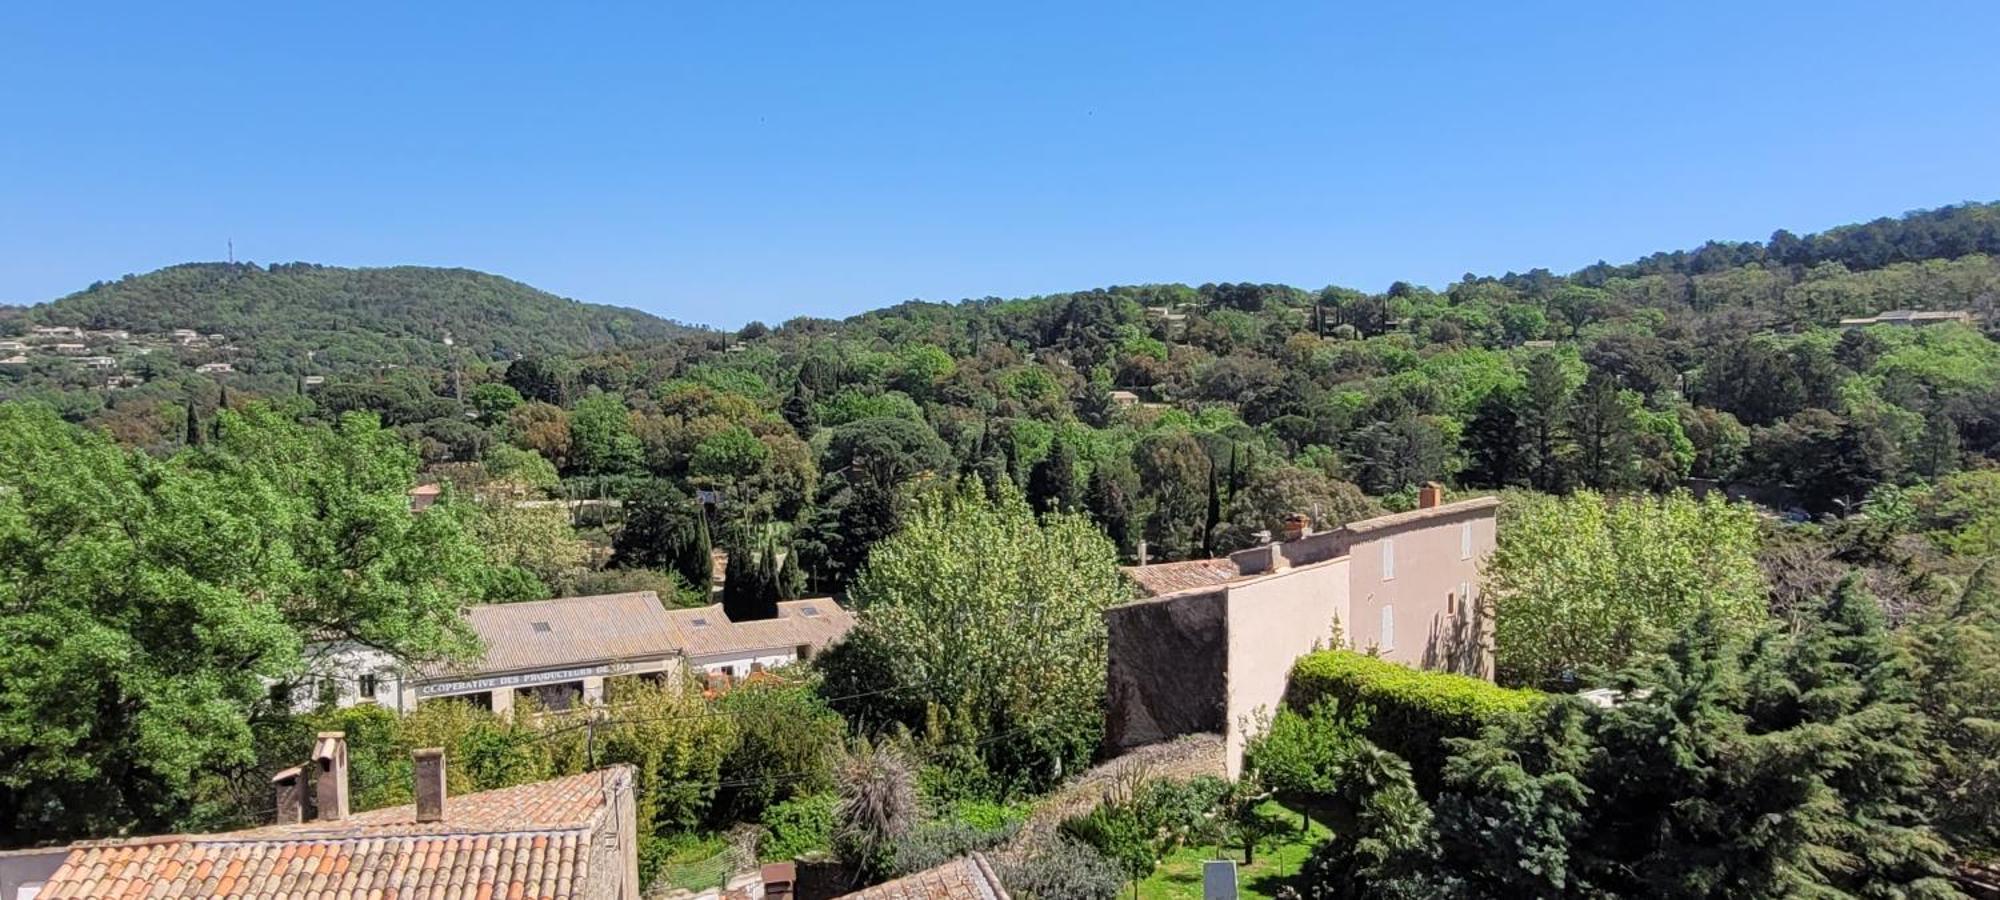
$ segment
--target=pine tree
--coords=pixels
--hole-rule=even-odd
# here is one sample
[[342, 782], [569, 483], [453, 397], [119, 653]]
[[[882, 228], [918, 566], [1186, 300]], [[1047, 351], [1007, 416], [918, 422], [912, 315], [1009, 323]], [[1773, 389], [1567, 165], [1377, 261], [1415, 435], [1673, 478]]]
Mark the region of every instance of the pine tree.
[[1120, 470], [1101, 463], [1092, 471], [1086, 493], [1085, 503], [1092, 518], [1119, 549], [1121, 553], [1130, 553], [1133, 547], [1133, 511], [1132, 493], [1119, 475]]
[[782, 416], [801, 438], [809, 438], [817, 422], [813, 390], [801, 380], [787, 396], [781, 410]]
[[1852, 575], [1841, 584], [1788, 650], [1785, 669], [1789, 680], [1775, 693], [1754, 688], [1751, 709], [1756, 729], [1814, 735], [1824, 742], [1815, 748], [1814, 774], [1832, 790], [1838, 805], [1825, 810], [1815, 842], [1825, 849], [1807, 855], [1825, 882], [1862, 897], [1950, 896], [1945, 846], [1929, 826], [1924, 811], [1930, 769], [1921, 747], [1925, 724], [1916, 707], [1907, 655], [1890, 638], [1879, 604]]
[[1048, 455], [1033, 468], [1027, 492], [1029, 499], [1038, 512], [1074, 512], [1082, 507], [1081, 487], [1076, 474], [1076, 453], [1067, 440], [1059, 436], [1052, 442]]
[[1903, 637], [1913, 659], [1913, 679], [1925, 688], [1918, 694], [1935, 763], [1929, 784], [1934, 820], [1943, 837], [1963, 855], [1990, 857], [2000, 853], [2000, 563], [1988, 562], [1972, 575], [1959, 597], [1905, 627]]

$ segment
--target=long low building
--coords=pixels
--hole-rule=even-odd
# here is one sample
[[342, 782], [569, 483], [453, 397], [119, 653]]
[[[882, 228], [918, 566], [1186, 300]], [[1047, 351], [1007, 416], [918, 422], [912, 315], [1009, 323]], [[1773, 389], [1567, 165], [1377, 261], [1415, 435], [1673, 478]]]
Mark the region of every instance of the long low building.
[[608, 687], [623, 679], [661, 680], [713, 673], [736, 677], [809, 658], [847, 633], [855, 623], [852, 614], [829, 597], [780, 602], [775, 619], [732, 622], [719, 604], [689, 609], [667, 609], [652, 591], [473, 606], [465, 612], [468, 625], [481, 642], [482, 654], [475, 660], [405, 669], [379, 650], [337, 643], [319, 645], [311, 655], [309, 685], [317, 688], [293, 699], [299, 709], [329, 702], [342, 707], [374, 702], [404, 712], [423, 702], [448, 699], [499, 712], [510, 711], [518, 699], [532, 698], [542, 708], [559, 710], [603, 701]]

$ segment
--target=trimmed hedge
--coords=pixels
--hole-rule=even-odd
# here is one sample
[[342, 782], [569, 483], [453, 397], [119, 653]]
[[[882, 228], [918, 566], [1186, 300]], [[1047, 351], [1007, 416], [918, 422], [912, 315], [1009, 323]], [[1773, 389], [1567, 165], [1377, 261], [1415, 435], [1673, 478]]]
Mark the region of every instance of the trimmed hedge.
[[1401, 756], [1411, 764], [1416, 783], [1425, 796], [1433, 795], [1442, 769], [1451, 752], [1446, 739], [1476, 736], [1483, 728], [1527, 711], [1546, 695], [1538, 691], [1500, 687], [1481, 679], [1452, 673], [1420, 670], [1351, 651], [1337, 650], [1311, 653], [1295, 663], [1285, 701], [1293, 710], [1306, 710], [1323, 698], [1334, 698], [1343, 710], [1366, 711], [1365, 735], [1374, 743]]

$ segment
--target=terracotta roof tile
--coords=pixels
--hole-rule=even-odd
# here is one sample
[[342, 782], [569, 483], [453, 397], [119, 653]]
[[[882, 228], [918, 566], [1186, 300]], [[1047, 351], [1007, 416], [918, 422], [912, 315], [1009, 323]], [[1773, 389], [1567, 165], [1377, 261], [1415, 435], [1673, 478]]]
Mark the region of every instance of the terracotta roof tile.
[[538, 900], [582, 894], [589, 876], [590, 839], [606, 810], [608, 794], [630, 790], [632, 770], [620, 767], [527, 785], [447, 798], [444, 823], [416, 823], [411, 805], [364, 812], [336, 822], [319, 821], [207, 835], [185, 835], [77, 845], [42, 889], [40, 897], [55, 900], [130, 896], [154, 898], [269, 898], [273, 900], [501, 896]]
[[430, 677], [472, 672], [485, 673], [596, 663], [628, 658], [663, 657], [675, 653], [665, 611], [654, 591], [558, 598], [552, 600], [472, 606], [466, 611], [467, 622], [485, 647], [484, 658], [467, 666], [430, 666], [421, 673]]
[[974, 853], [936, 867], [846, 895], [849, 900], [965, 900], [1009, 900], [1009, 896], [983, 855]]
[[1158, 596], [1183, 590], [1220, 585], [1241, 577], [1241, 572], [1237, 564], [1228, 558], [1183, 561], [1124, 567], [1124, 574], [1150, 596]]
[[777, 618], [732, 623], [720, 604], [697, 608], [671, 610], [666, 615], [672, 642], [691, 660], [761, 651], [790, 650], [800, 645], [809, 645], [816, 651], [845, 635], [854, 625], [854, 615], [830, 598], [813, 598], [779, 602]]

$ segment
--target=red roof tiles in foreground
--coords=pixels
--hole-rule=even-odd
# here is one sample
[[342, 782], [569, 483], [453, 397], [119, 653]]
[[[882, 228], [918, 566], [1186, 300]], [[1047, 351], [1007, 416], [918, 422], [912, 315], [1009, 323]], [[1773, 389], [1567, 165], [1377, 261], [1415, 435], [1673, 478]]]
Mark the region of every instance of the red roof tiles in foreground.
[[846, 895], [847, 900], [1009, 900], [1009, 896], [983, 855], [974, 853], [930, 869]]
[[590, 876], [619, 878], [619, 872], [590, 873], [591, 840], [612, 794], [630, 789], [631, 770], [620, 767], [532, 784], [447, 798], [444, 822], [416, 823], [412, 805], [360, 813], [341, 821], [318, 821], [206, 835], [184, 835], [78, 844], [42, 889], [40, 898], [271, 898], [275, 900], [347, 900], [351, 898], [565, 898], [581, 894]]

